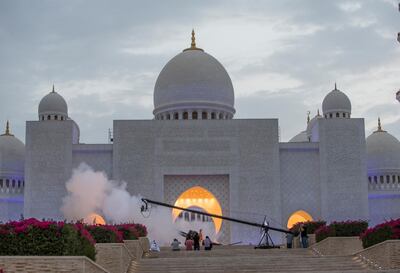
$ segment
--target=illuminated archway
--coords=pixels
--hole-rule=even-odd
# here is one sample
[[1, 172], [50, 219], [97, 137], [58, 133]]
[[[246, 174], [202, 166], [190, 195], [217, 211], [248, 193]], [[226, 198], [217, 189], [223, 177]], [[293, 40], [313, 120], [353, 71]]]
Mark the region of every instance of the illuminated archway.
[[83, 222], [87, 224], [90, 224], [105, 225], [106, 223], [105, 219], [100, 215], [95, 213], [92, 213], [90, 214], [84, 218]]
[[293, 227], [296, 223], [303, 222], [312, 221], [313, 219], [310, 214], [302, 210], [301, 210], [294, 212], [289, 218], [287, 224], [287, 228], [289, 229]]
[[[198, 207], [204, 210], [208, 213], [217, 215], [222, 216], [222, 210], [220, 205], [217, 199], [212, 193], [205, 189], [199, 186], [195, 186], [187, 190], [180, 195], [176, 201], [174, 205], [183, 208]], [[222, 219], [212, 217], [215, 228], [216, 234], [220, 231], [222, 223]], [[179, 215], [183, 211], [178, 209], [173, 209], [172, 212], [173, 220], [175, 221]]]

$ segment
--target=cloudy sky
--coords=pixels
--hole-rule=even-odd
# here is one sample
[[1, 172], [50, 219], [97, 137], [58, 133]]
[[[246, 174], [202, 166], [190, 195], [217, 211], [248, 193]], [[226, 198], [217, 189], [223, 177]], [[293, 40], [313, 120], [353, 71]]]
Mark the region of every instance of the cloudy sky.
[[0, 123], [10, 120], [14, 134], [25, 141], [25, 120], [37, 120], [37, 107], [41, 98], [49, 92], [53, 83], [68, 103], [70, 115], [81, 127], [81, 141], [88, 143], [107, 143], [107, 133], [114, 119], [152, 119], [153, 90], [156, 79], [163, 66], [183, 49], [189, 46], [191, 29], [195, 27], [198, 46], [218, 59], [230, 74], [235, 90], [236, 118], [279, 118], [282, 141], [286, 141], [305, 128], [307, 110], [315, 114], [326, 94], [334, 88], [334, 81], [349, 97], [353, 105], [352, 116], [365, 118], [367, 135], [375, 129], [377, 116], [381, 117], [384, 128], [400, 138], [400, 105], [395, 99], [395, 91], [400, 88], [400, 44], [395, 40], [400, 28], [400, 14], [397, 7], [398, 0], [349, 0], [325, 1], [321, 0], [219, 1], [77, 1], [28, 1], [2, 0], [0, 4]]

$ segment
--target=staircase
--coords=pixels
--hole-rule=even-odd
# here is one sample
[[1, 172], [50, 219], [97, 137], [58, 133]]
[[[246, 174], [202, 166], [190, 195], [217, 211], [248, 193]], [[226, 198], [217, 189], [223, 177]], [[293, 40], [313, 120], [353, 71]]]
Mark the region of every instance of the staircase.
[[313, 251], [306, 249], [255, 249], [249, 246], [217, 246], [211, 251], [184, 251], [174, 252], [167, 248], [162, 248], [157, 257], [149, 258], [145, 258], [135, 261], [133, 261], [128, 271], [130, 273], [166, 273], [170, 272], [183, 273], [211, 272], [220, 273], [225, 272], [229, 273], [244, 272], [310, 272], [337, 273], [392, 272], [396, 271], [375, 271], [366, 267], [366, 266], [352, 256], [318, 256]]

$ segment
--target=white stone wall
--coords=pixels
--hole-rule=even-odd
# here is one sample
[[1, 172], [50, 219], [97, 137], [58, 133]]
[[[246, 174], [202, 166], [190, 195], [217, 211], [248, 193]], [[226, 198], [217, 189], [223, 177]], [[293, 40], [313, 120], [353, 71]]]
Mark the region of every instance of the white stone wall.
[[320, 174], [321, 192], [321, 215], [324, 220], [330, 221], [337, 220], [360, 219], [369, 219], [368, 202], [368, 190], [366, 164], [364, 121], [363, 119], [319, 119]]
[[397, 192], [392, 194], [388, 193], [370, 192], [369, 199], [369, 210], [370, 214], [369, 217], [370, 223], [369, 221], [369, 226], [374, 226], [376, 225], [392, 219], [398, 219], [400, 216], [400, 194]]
[[60, 209], [62, 205], [62, 199], [66, 194], [65, 182], [70, 178], [72, 166], [72, 139], [73, 121], [67, 121], [60, 122], [50, 121], [28, 121], [26, 125], [26, 153], [25, 176], [25, 197], [24, 214], [25, 218], [31, 217], [42, 218], [63, 219]]
[[111, 179], [113, 175], [112, 174], [112, 144], [73, 144], [72, 163], [72, 167], [74, 168], [78, 167], [81, 163], [85, 163], [91, 167], [96, 171], [101, 171], [106, 173], [108, 178]]
[[319, 143], [280, 143], [280, 159], [281, 181], [281, 195], [282, 217], [282, 224], [286, 227], [289, 217], [295, 212], [299, 210], [303, 210], [310, 214], [314, 220], [321, 219], [321, 195], [319, 171], [320, 167], [319, 152]]
[[[276, 219], [281, 219], [280, 202], [278, 124], [276, 119], [270, 120], [181, 120], [159, 121], [114, 121], [113, 170], [115, 179], [128, 181], [128, 190], [133, 194], [138, 194], [158, 200], [164, 200], [164, 175], [228, 175], [230, 192], [230, 216], [252, 221], [262, 222], [264, 215]], [[231, 242], [239, 241], [257, 243], [259, 238], [259, 229], [238, 224], [231, 224]]]

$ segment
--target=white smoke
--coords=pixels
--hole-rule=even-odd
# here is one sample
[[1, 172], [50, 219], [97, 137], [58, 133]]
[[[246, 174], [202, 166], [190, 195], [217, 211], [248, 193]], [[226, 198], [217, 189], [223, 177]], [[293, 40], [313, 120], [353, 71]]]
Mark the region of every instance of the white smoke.
[[66, 182], [66, 186], [68, 194], [63, 200], [63, 205], [61, 209], [64, 215], [65, 219], [75, 221], [83, 219], [93, 213], [100, 214], [105, 218], [107, 222], [116, 223], [140, 223], [146, 226], [151, 240], [155, 240], [161, 245], [169, 245], [174, 238], [183, 239], [179, 237], [179, 231], [198, 230], [203, 228], [203, 234], [215, 239], [215, 233], [214, 226], [209, 222], [194, 221], [194, 222], [177, 221], [173, 223], [171, 209], [159, 206], [152, 206], [150, 211], [142, 214], [140, 210], [142, 203], [141, 196], [132, 196], [126, 189], [126, 182], [120, 182], [109, 180], [104, 172], [99, 172], [95, 171], [85, 163], [81, 163], [79, 167], [74, 170], [71, 179]]

